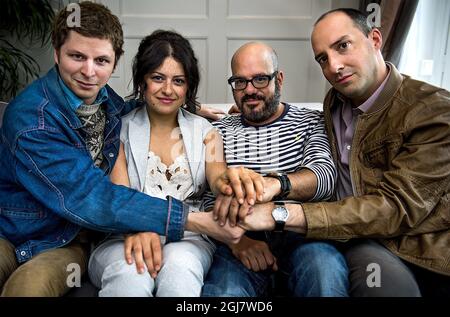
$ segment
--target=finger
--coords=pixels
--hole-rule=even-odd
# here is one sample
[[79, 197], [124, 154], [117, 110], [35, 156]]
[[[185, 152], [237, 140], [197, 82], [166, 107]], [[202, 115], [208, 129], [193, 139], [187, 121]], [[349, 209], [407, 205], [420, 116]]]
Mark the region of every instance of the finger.
[[243, 173], [243, 168], [230, 168], [228, 171], [229, 181], [230, 185], [232, 188], [233, 192], [239, 203], [241, 205], [244, 201], [244, 192], [242, 186], [241, 178]]
[[153, 258], [153, 251], [151, 245], [151, 238], [147, 238], [148, 236], [144, 239], [143, 248], [142, 246], [143, 251], [142, 252], [144, 261], [147, 267], [147, 270], [153, 278], [155, 274], [156, 276], [156, 273], [154, 269]]
[[275, 260], [272, 266], [272, 270], [274, 271], [278, 271], [277, 261], [275, 257]]
[[161, 269], [162, 257], [162, 250], [161, 243], [160, 239], [158, 235], [155, 236], [157, 237], [153, 239], [152, 243], [153, 255], [153, 259], [154, 267], [157, 273]]
[[237, 221], [236, 218], [238, 214], [240, 207], [240, 206], [236, 198], [232, 198], [234, 199], [231, 199], [230, 206], [228, 214], [228, 218], [229, 220], [230, 226], [234, 227], [235, 226]]
[[242, 256], [241, 259], [241, 261], [248, 270], [252, 270], [252, 266], [248, 257], [244, 256]]
[[233, 188], [230, 186], [229, 179], [225, 177], [220, 177], [216, 182], [219, 192], [223, 194], [224, 195], [232, 195], [233, 193]]
[[273, 267], [271, 268], [275, 271], [277, 271], [278, 268], [276, 263], [276, 259], [274, 255], [273, 255], [269, 249], [266, 249], [263, 253], [263, 255], [268, 266], [269, 267]]
[[257, 200], [260, 202], [264, 201], [263, 200], [264, 192], [265, 181], [263, 176], [257, 173], [256, 173], [252, 176], [252, 180], [255, 188]]
[[132, 239], [130, 238], [126, 238], [124, 244], [124, 249], [126, 262], [130, 265], [133, 263], [132, 248]]
[[230, 108], [228, 112], [229, 114], [240, 113], [240, 111], [238, 107], [236, 106], [238, 105], [233, 104], [231, 108]]
[[213, 209], [213, 218], [216, 222], [219, 218], [219, 214], [220, 208], [228, 196], [220, 194], [216, 197], [216, 198]]
[[250, 205], [254, 205], [254, 204], [256, 200], [256, 196], [254, 184], [252, 178], [247, 174], [242, 174], [241, 177], [242, 186], [244, 187], [246, 195], [246, 199], [247, 201]]
[[218, 220], [220, 225], [223, 226], [225, 225], [229, 210], [232, 199], [233, 201], [233, 196], [225, 196], [225, 199], [223, 199], [222, 203], [219, 208], [219, 213], [218, 215], [219, 219]]
[[259, 262], [257, 258], [257, 256], [253, 256], [249, 259], [250, 261], [251, 267], [253, 271], [257, 272], [261, 270]]
[[239, 217], [238, 221], [243, 221], [247, 215], [251, 213], [251, 211], [250, 213], [251, 207], [245, 200], [244, 204], [240, 205], [239, 204], [238, 219]]
[[218, 109], [214, 108], [213, 111], [213, 113], [221, 115], [226, 114], [226, 112], [220, 109]]
[[258, 253], [255, 257], [256, 261], [257, 262], [260, 269], [261, 270], [266, 270], [268, 266], [268, 265], [264, 256], [262, 253]]
[[136, 265], [137, 271], [140, 275], [141, 274], [145, 272], [145, 268], [142, 250], [142, 247], [140, 243], [135, 243], [133, 247], [133, 251]]

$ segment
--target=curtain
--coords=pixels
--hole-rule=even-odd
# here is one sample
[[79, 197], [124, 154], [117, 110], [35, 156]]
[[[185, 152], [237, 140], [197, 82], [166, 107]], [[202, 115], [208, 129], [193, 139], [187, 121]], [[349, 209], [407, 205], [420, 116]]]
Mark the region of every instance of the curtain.
[[382, 52], [384, 59], [391, 62], [398, 67], [400, 60], [403, 47], [418, 4], [419, 0], [380, 0], [376, 1], [364, 0], [360, 0], [360, 11], [367, 12], [366, 7], [371, 3], [375, 3], [380, 4], [381, 14], [381, 25], [380, 30], [383, 36], [383, 43]]

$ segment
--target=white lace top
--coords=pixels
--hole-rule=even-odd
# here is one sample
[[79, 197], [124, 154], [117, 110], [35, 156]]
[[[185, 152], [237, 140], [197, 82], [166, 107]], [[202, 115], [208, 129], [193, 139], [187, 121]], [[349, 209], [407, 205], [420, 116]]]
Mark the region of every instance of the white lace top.
[[[184, 153], [177, 157], [169, 167], [161, 161], [160, 157], [151, 151], [148, 154], [147, 171], [144, 186], [144, 193], [156, 197], [166, 200], [166, 196], [171, 196], [179, 200], [184, 201], [193, 191], [193, 180], [191, 174], [187, 157], [185, 153]], [[186, 230], [184, 233], [184, 237], [197, 236], [200, 234], [192, 232]], [[161, 244], [165, 244], [166, 238], [165, 236], [160, 235]]]
[[168, 167], [160, 160], [162, 159], [150, 150], [148, 154], [147, 170], [144, 188], [144, 193], [157, 198], [166, 199], [166, 196], [171, 196], [179, 200], [184, 201], [193, 191], [193, 182], [186, 154], [184, 153], [177, 157], [172, 164]]

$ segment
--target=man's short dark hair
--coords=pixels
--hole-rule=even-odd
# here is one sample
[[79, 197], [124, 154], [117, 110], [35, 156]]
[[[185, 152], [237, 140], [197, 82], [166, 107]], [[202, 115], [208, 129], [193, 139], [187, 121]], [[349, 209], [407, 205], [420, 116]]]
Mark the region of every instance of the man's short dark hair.
[[361, 30], [366, 37], [368, 37], [369, 33], [373, 30], [374, 27], [369, 24], [368, 19], [368, 15], [363, 12], [356, 9], [350, 8], [339, 8], [327, 12], [320, 16], [317, 20], [314, 25], [315, 26], [323, 19], [330, 14], [337, 12], [341, 12], [348, 16], [353, 22], [356, 27]]
[[80, 12], [80, 22], [79, 26], [68, 26], [67, 19], [72, 12], [65, 7], [56, 16], [53, 24], [52, 39], [52, 46], [58, 51], [68, 38], [70, 31], [74, 31], [83, 36], [110, 40], [115, 54], [115, 67], [123, 52], [123, 31], [119, 19], [104, 5], [87, 1], [79, 2]]

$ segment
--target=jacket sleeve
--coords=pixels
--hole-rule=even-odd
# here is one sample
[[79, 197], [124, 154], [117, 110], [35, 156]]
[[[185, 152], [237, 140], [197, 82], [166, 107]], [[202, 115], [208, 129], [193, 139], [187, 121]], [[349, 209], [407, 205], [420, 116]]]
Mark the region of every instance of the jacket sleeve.
[[[407, 116], [407, 129], [398, 134], [401, 141], [398, 152], [392, 158], [388, 158], [390, 168], [384, 171], [380, 171], [380, 181], [372, 186], [365, 186], [363, 194], [358, 197], [349, 197], [341, 201], [312, 204], [303, 204], [307, 225], [307, 237], [313, 238], [344, 239], [359, 237], [389, 238], [401, 235], [414, 235], [448, 229], [450, 221], [449, 207], [450, 161], [450, 106], [448, 93], [441, 98], [430, 100], [415, 108]], [[364, 183], [361, 171], [353, 170]], [[368, 166], [368, 161], [363, 163]]]
[[152, 231], [167, 236], [169, 241], [179, 240], [183, 235], [188, 208], [180, 202], [169, 197], [167, 201], [155, 198], [122, 186], [114, 185], [102, 171], [94, 166], [90, 157], [84, 146], [74, 144], [58, 129], [46, 127], [46, 130], [38, 129], [22, 133], [17, 141], [17, 145], [13, 150], [16, 159], [15, 170], [17, 181], [25, 187], [42, 205], [55, 214], [81, 226], [96, 230], [114, 232]]

